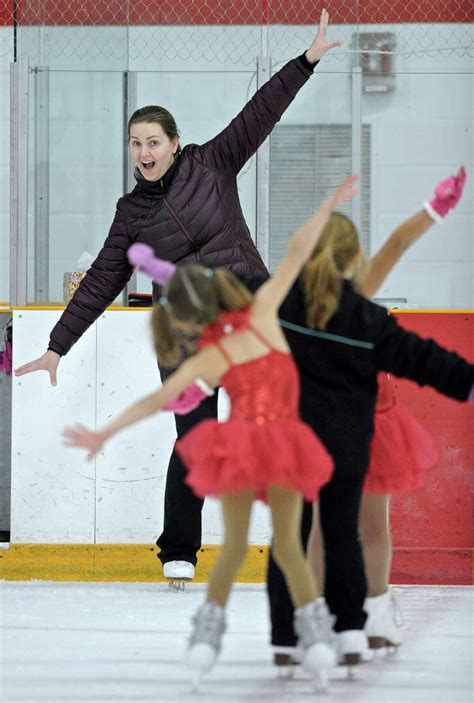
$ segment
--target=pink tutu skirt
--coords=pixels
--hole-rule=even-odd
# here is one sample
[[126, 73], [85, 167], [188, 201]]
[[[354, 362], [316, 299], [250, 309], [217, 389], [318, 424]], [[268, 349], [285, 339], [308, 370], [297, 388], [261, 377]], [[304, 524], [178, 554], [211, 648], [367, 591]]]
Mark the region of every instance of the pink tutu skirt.
[[370, 463], [364, 486], [364, 493], [381, 493], [388, 494], [413, 489], [422, 485], [425, 472], [432, 468], [438, 462], [439, 452], [432, 439], [426, 431], [411, 414], [394, 404], [390, 409], [375, 413], [375, 427], [371, 447], [371, 454]]
[[188, 470], [186, 481], [198, 496], [219, 496], [251, 489], [259, 500], [265, 500], [267, 487], [276, 485], [297, 491], [308, 501], [316, 501], [320, 488], [331, 479], [334, 461], [309, 426], [297, 419], [286, 419], [258, 424], [254, 421], [232, 420], [222, 423], [210, 419], [203, 421], [176, 442], [176, 449]]

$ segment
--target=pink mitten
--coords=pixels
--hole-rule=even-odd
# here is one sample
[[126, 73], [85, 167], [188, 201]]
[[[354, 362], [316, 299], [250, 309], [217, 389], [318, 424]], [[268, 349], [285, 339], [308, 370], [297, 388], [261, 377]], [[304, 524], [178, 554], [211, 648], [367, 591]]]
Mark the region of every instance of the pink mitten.
[[463, 165], [459, 170], [456, 176], [451, 176], [439, 183], [435, 190], [435, 197], [432, 201], [424, 203], [424, 208], [433, 220], [440, 222], [446, 216], [450, 209], [454, 208], [461, 198], [466, 178], [466, 173]]
[[214, 395], [214, 391], [201, 379], [196, 379], [196, 381], [183, 392], [180, 396], [163, 407], [163, 410], [171, 411], [179, 415], [183, 415], [187, 414], [199, 406], [206, 397]]
[[156, 257], [152, 248], [146, 244], [140, 243], [134, 243], [128, 250], [127, 255], [131, 264], [138, 267], [138, 269], [147, 275], [160, 285], [166, 284], [176, 271], [176, 266], [170, 262]]

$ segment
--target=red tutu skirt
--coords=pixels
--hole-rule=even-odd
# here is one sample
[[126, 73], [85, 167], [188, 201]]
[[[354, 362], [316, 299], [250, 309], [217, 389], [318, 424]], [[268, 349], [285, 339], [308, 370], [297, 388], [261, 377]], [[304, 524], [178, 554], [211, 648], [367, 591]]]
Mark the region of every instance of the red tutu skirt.
[[331, 479], [334, 461], [309, 426], [297, 419], [287, 419], [259, 424], [254, 421], [232, 420], [222, 423], [210, 419], [203, 421], [176, 442], [176, 448], [188, 471], [186, 480], [197, 496], [219, 496], [251, 489], [259, 500], [265, 500], [267, 487], [277, 485], [297, 491], [308, 501], [316, 501], [320, 488]]
[[430, 436], [426, 431], [410, 413], [393, 405], [390, 409], [375, 413], [375, 427], [371, 447], [371, 454], [370, 463], [364, 486], [364, 493], [379, 493], [388, 494], [413, 489], [422, 485], [425, 472], [433, 467], [438, 462], [439, 452]]

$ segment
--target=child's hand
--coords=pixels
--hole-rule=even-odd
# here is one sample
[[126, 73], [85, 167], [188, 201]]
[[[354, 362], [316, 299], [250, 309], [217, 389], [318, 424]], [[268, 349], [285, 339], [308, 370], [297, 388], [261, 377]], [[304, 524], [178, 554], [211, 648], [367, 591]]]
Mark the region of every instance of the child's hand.
[[64, 429], [63, 434], [65, 446], [83, 448], [88, 450], [87, 460], [91, 461], [94, 456], [100, 451], [105, 441], [101, 433], [89, 430], [83, 426], [79, 424], [73, 427], [68, 427]]
[[458, 203], [462, 195], [467, 175], [463, 165], [461, 166], [456, 175], [448, 177], [439, 183], [435, 190], [435, 196], [432, 201], [424, 203], [425, 209], [435, 222], [441, 222], [444, 217], [448, 214], [449, 210], [454, 208]]
[[343, 182], [336, 187], [333, 194], [330, 198], [330, 203], [332, 208], [336, 208], [340, 204], [344, 202], [353, 198], [358, 192], [357, 188], [354, 187], [355, 183], [358, 179], [358, 175], [353, 174], [345, 179]]

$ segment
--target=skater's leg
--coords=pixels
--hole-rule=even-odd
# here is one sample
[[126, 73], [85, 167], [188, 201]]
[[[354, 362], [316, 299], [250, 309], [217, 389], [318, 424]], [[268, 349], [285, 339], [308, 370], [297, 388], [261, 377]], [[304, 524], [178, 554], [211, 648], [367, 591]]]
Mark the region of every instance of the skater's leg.
[[313, 518], [307, 548], [307, 556], [308, 562], [323, 594], [325, 586], [324, 543], [321, 531], [319, 509], [319, 501], [313, 504]]
[[377, 649], [387, 645], [397, 647], [403, 643], [403, 634], [398, 621], [394, 596], [389, 590], [389, 581], [391, 564], [392, 548], [389, 521], [389, 496], [385, 494], [366, 494], [362, 497], [360, 520], [361, 537], [368, 582], [368, 596], [365, 602], [365, 610], [368, 616], [365, 628], [371, 648]]
[[319, 592], [315, 579], [308, 565], [300, 536], [300, 528], [303, 503], [300, 494], [278, 486], [270, 486], [267, 491], [267, 500], [271, 510], [273, 527], [273, 538], [272, 551], [275, 560], [284, 574], [293, 604], [298, 607], [315, 600]]
[[358, 532], [359, 509], [363, 478], [336, 475], [322, 489], [320, 495], [320, 516], [325, 548], [325, 597], [331, 611], [336, 617], [335, 632], [363, 629], [366, 618], [363, 607], [366, 594], [366, 579], [361, 547]]
[[[275, 560], [271, 549], [268, 560], [267, 579], [267, 591], [269, 602], [271, 625], [271, 642], [273, 646], [292, 647], [296, 646], [297, 640], [293, 627], [294, 609], [284, 575]], [[312, 515], [312, 505], [304, 502], [300, 528], [301, 544], [306, 548], [311, 527]]]
[[389, 523], [389, 496], [385, 494], [364, 494], [362, 497], [359, 523], [368, 587], [368, 596], [375, 597], [384, 594], [388, 588], [390, 573], [392, 553], [392, 546]]
[[271, 486], [267, 491], [267, 499], [272, 512], [273, 534], [272, 550], [276, 561], [284, 573], [295, 609], [294, 616], [294, 625], [302, 652], [302, 666], [314, 676], [318, 686], [327, 686], [329, 670], [337, 663], [332, 643], [332, 619], [323, 600], [316, 601], [319, 591], [314, 577], [307, 561], [300, 537], [300, 528], [302, 508], [302, 500], [299, 494], [279, 486]]
[[243, 491], [236, 494], [221, 496], [225, 532], [223, 544], [209, 580], [208, 595], [207, 601], [217, 603], [224, 608], [233, 582], [238, 570], [243, 562], [247, 553], [248, 545], [248, 532], [251, 510], [254, 499], [253, 491]]
[[239, 493], [221, 497], [225, 533], [224, 540], [220, 553], [210, 577], [206, 602], [198, 610], [193, 618], [193, 629], [188, 648], [187, 660], [190, 668], [198, 676], [212, 668], [220, 651], [222, 638], [225, 628], [225, 607], [232, 584], [237, 572], [247, 553], [248, 541], [248, 528], [254, 495], [252, 491], [243, 491]]
[[[172, 561], [185, 561], [195, 565], [197, 561], [196, 555], [201, 545], [201, 513], [204, 500], [197, 498], [191, 489], [185, 482], [186, 470], [177, 453], [173, 450], [168, 469], [166, 481], [164, 504], [164, 529], [157, 541], [157, 545], [160, 549], [159, 558], [163, 564]], [[182, 436], [189, 430], [202, 420], [217, 417], [217, 393], [215, 395], [204, 400], [198, 408], [186, 415], [175, 415], [178, 438]]]

